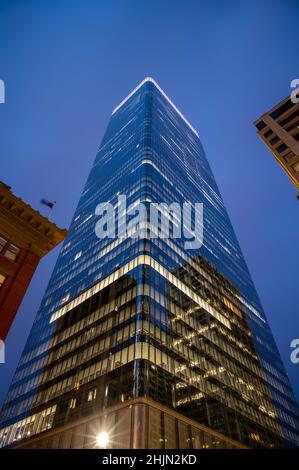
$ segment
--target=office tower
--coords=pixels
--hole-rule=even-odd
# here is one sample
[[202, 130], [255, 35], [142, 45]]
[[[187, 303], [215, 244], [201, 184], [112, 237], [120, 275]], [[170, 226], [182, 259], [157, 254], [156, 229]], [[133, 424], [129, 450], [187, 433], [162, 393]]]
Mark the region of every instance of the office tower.
[[19, 198], [12, 193], [11, 188], [2, 182], [0, 182], [0, 313], [0, 340], [5, 340], [7, 334], [12, 324], [20, 304], [25, 294], [40, 259], [50, 251], [66, 237], [67, 231], [60, 229], [53, 223]]
[[[115, 108], [73, 218], [67, 238], [62, 249], [2, 410], [0, 437], [3, 445], [13, 444], [20, 447], [76, 448], [101, 446], [111, 448], [148, 448], [277, 447], [298, 444], [297, 405], [273, 338], [197, 133], [153, 79], [147, 78]], [[203, 203], [203, 244], [189, 246], [190, 220], [195, 225], [197, 203]], [[154, 223], [150, 213], [154, 203], [178, 204], [182, 211], [167, 211], [165, 205], [160, 207], [158, 222]], [[147, 211], [137, 220], [134, 211], [142, 202]], [[184, 204], [192, 208], [181, 222]], [[110, 237], [100, 237], [101, 229], [109, 231]], [[178, 238], [178, 228], [189, 229]], [[165, 220], [169, 221], [169, 237], [166, 229]]]
[[293, 102], [289, 96], [258, 119], [255, 123], [256, 128], [259, 135], [268, 147], [291, 181], [299, 193], [299, 103]]

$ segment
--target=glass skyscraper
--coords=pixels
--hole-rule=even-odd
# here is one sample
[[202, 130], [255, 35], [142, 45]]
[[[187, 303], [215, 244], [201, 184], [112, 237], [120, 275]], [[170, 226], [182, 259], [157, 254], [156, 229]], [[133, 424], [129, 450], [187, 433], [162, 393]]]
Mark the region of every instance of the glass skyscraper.
[[[298, 410], [290, 384], [223, 202], [196, 131], [152, 78], [147, 78], [115, 108], [98, 152], [40, 307], [2, 410], [0, 436], [1, 445], [28, 448], [91, 448], [100, 444], [99, 435], [104, 436], [108, 448], [183, 448], [283, 447], [299, 445]], [[176, 230], [195, 223], [195, 210], [190, 211], [188, 220], [161, 206], [157, 223], [153, 225], [149, 210], [136, 222], [133, 212], [141, 202], [146, 208], [162, 202], [169, 205], [203, 204], [203, 243], [199, 248], [189, 247], [184, 237], [172, 236]], [[97, 228], [103, 216], [99, 212], [100, 202], [115, 210], [116, 237], [99, 238]], [[129, 225], [125, 234], [125, 208], [120, 198], [126, 195]], [[112, 216], [106, 209], [106, 227], [112, 227]], [[169, 236], [165, 236], [162, 219], [169, 221]]]

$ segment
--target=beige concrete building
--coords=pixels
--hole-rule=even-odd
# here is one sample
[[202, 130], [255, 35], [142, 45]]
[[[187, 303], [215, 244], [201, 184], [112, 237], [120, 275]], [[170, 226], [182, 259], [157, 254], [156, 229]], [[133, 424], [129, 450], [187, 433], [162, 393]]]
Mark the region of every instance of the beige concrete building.
[[293, 103], [289, 97], [264, 114], [255, 122], [255, 126], [259, 135], [268, 147], [274, 156], [298, 191], [297, 197], [299, 198], [299, 103]]

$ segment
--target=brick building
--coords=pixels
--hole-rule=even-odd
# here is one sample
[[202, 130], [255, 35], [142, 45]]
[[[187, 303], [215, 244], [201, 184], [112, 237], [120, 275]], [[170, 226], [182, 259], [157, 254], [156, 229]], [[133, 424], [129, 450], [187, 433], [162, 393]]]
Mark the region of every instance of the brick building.
[[0, 339], [4, 340], [8, 332], [40, 259], [50, 251], [65, 238], [67, 231], [59, 228], [19, 198], [14, 195], [9, 187], [0, 181]]

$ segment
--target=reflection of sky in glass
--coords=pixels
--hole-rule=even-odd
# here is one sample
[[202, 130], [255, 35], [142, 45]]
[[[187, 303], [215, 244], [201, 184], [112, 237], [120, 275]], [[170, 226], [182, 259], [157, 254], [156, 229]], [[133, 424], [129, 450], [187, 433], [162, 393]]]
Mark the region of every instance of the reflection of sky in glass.
[[[13, 187], [14, 192], [37, 208], [42, 195], [52, 197], [58, 201], [53, 218], [63, 227], [69, 222], [93, 159], [93, 155], [112, 108], [144, 75], [153, 75], [198, 129], [250, 268], [261, 296], [291, 378], [298, 381], [298, 366], [290, 364], [290, 342], [297, 327], [295, 302], [296, 282], [296, 261], [290, 248], [295, 242], [298, 207], [294, 189], [256, 135], [251, 123], [262, 113], [288, 94], [290, 81], [296, 76], [298, 5], [291, 1], [274, 4], [266, 1], [245, 4], [214, 2], [202, 6], [195, 3], [188, 9], [182, 4], [172, 2], [171, 13], [167, 1], [150, 10], [138, 2], [127, 5], [121, 1], [87, 6], [78, 2], [70, 7], [66, 2], [58, 8], [49, 3], [28, 2], [16, 8], [11, 2], [2, 2], [0, 19], [1, 77], [6, 82], [6, 104], [0, 107], [2, 161], [2, 179]], [[3, 366], [1, 386], [2, 397], [9, 382], [52, 269], [55, 256], [53, 252], [42, 262], [7, 341], [7, 365]], [[284, 320], [281, 327], [282, 311]]]

